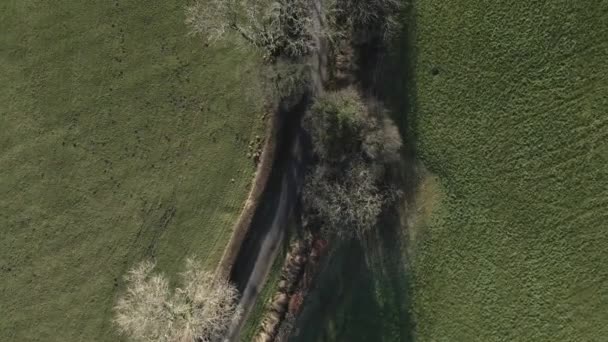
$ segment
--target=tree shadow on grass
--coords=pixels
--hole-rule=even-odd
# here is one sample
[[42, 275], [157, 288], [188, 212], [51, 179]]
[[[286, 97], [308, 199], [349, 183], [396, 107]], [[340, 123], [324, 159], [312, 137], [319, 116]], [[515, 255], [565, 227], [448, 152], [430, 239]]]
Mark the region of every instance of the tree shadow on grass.
[[383, 215], [376, 232], [363, 241], [354, 240], [337, 242], [331, 254], [327, 256], [316, 281], [307, 298], [290, 340], [292, 342], [329, 341], [414, 341], [414, 324], [410, 308], [411, 292], [409, 266], [406, 247], [407, 235], [402, 229], [400, 212], [394, 208]]
[[413, 341], [414, 324], [410, 309], [411, 291], [408, 251], [406, 247], [407, 235], [403, 229], [402, 221], [400, 217], [400, 212], [395, 208], [384, 215], [374, 236], [370, 236], [366, 243], [366, 256], [367, 263], [372, 270], [376, 281], [377, 300], [380, 304], [385, 322], [386, 327], [384, 341]]
[[377, 99], [387, 108], [398, 127], [404, 140], [403, 157], [400, 163], [390, 168], [390, 177], [396, 187], [402, 190], [405, 204], [391, 210], [383, 216], [376, 233], [363, 242], [353, 241], [340, 243], [326, 260], [326, 264], [321, 271], [299, 317], [290, 340], [294, 342], [327, 341], [414, 341], [414, 322], [410, 308], [411, 294], [408, 241], [408, 219], [415, 209], [416, 193], [423, 171], [416, 159], [415, 132], [415, 80], [413, 76], [414, 48], [411, 44], [415, 23], [411, 7], [406, 10], [403, 29], [388, 46], [376, 44], [361, 48], [359, 58], [360, 73], [358, 77], [360, 85], [366, 94]]
[[341, 242], [328, 259], [307, 299], [291, 341], [412, 341], [412, 322], [409, 309], [409, 281], [406, 264], [403, 259], [402, 247], [398, 223], [386, 221], [378, 235], [363, 243], [357, 241]]
[[366, 341], [379, 340], [376, 336], [381, 325], [380, 318], [380, 309], [374, 298], [374, 283], [371, 273], [364, 260], [362, 247], [358, 243], [349, 242], [337, 247], [318, 276], [315, 286], [310, 292], [296, 328], [290, 341]]

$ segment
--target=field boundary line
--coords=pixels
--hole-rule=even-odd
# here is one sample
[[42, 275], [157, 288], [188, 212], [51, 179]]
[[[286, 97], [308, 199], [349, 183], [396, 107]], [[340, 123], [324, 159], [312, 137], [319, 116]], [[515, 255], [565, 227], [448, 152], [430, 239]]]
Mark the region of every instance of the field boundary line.
[[250, 191], [237, 220], [233, 228], [232, 235], [225, 249], [217, 269], [217, 274], [227, 280], [230, 276], [231, 270], [235, 262], [243, 242], [251, 225], [251, 222], [260, 202], [268, 181], [273, 166], [276, 149], [276, 143], [279, 126], [279, 112], [273, 111], [265, 132], [265, 141], [262, 150], [259, 162], [257, 166]]

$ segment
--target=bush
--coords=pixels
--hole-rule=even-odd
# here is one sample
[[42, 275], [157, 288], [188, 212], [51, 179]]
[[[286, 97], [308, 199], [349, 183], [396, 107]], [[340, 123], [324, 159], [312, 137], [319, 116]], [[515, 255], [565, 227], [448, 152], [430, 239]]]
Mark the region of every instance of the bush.
[[329, 93], [317, 100], [306, 117], [304, 123], [305, 127], [311, 136], [314, 152], [321, 162], [334, 167], [342, 167], [341, 163], [361, 158], [370, 163], [374, 163], [380, 166], [386, 163], [399, 159], [402, 142], [398, 129], [388, 117], [388, 114], [380, 103], [373, 101], [365, 102], [354, 88], [347, 88], [336, 92]]
[[370, 123], [366, 123], [365, 107], [355, 89], [348, 88], [339, 92], [329, 93], [317, 100], [306, 117], [304, 125], [311, 137], [314, 151], [318, 158], [325, 163], [337, 164], [345, 160], [352, 159], [353, 155], [361, 151], [362, 136], [365, 125]]

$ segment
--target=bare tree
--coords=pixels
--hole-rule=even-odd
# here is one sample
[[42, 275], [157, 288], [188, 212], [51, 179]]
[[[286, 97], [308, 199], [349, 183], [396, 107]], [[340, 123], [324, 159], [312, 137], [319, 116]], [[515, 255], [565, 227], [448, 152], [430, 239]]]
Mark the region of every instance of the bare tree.
[[198, 0], [186, 9], [186, 23], [191, 27], [191, 33], [202, 35], [210, 44], [225, 37], [230, 32], [237, 33], [247, 42], [256, 47], [264, 50], [267, 57], [283, 54], [296, 57], [309, 53], [314, 47], [314, 42], [312, 38], [312, 26], [311, 7], [308, 1], [300, 0], [274, 0], [270, 1], [254, 0]]
[[186, 7], [186, 23], [190, 26], [192, 34], [202, 35], [209, 44], [226, 38], [229, 32], [238, 34], [243, 40], [258, 48], [263, 49], [267, 58], [273, 57], [280, 54], [292, 57], [304, 56], [317, 48], [317, 38], [323, 38], [331, 42], [350, 36], [360, 40], [364, 37], [380, 35], [386, 37], [396, 30], [399, 25], [397, 18], [404, 0], [327, 0], [318, 2], [307, 0], [197, 0], [193, 5]]
[[133, 341], [142, 342], [181, 342], [218, 341], [222, 339], [234, 317], [240, 314], [237, 304], [238, 292], [234, 286], [204, 270], [201, 264], [189, 258], [186, 263], [185, 272], [181, 274], [182, 286], [172, 291], [166, 278], [159, 274], [153, 274], [154, 264], [148, 261], [142, 262], [130, 271], [126, 277], [127, 289], [115, 306], [115, 321], [120, 332]]
[[307, 209], [307, 214], [321, 223], [322, 230], [325, 235], [343, 238], [349, 238], [354, 236], [361, 238], [376, 225], [377, 219], [383, 208], [394, 198], [395, 192], [378, 186], [371, 169], [361, 161], [357, 161], [352, 164], [352, 168], [347, 171], [339, 178], [332, 177], [324, 166], [317, 166], [310, 175], [303, 193], [303, 199]]
[[361, 238], [376, 225], [377, 219], [382, 210], [398, 196], [399, 192], [388, 187], [384, 181], [385, 165], [399, 159], [401, 144], [399, 132], [390, 119], [387, 113], [379, 103], [364, 101], [354, 88], [347, 88], [337, 92], [329, 93], [318, 100], [306, 117], [305, 126], [310, 135], [317, 160], [308, 176], [304, 187], [303, 196], [304, 208], [309, 220], [319, 224], [326, 235], [348, 238], [354, 236]]

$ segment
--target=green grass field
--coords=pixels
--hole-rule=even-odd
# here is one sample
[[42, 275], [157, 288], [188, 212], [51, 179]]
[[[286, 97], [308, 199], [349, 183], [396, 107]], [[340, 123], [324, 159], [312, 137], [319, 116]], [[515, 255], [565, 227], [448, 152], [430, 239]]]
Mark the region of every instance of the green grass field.
[[11, 0], [0, 3], [0, 185], [0, 341], [117, 341], [110, 313], [125, 271], [143, 258], [155, 257], [160, 270], [174, 276], [182, 267], [184, 258], [195, 253], [212, 269], [218, 262], [247, 192], [255, 168], [246, 156], [248, 142], [263, 129], [263, 94], [259, 83], [260, 59], [250, 51], [233, 49], [229, 44], [206, 49], [199, 39], [188, 37], [183, 14], [185, 3], [173, 0], [144, 2], [121, 0], [98, 2]]
[[608, 334], [608, 167], [608, 3], [604, 1], [506, 1], [468, 0], [444, 1], [415, 1], [415, 48], [414, 126], [417, 148], [424, 162], [439, 178], [444, 194], [426, 227], [419, 231], [415, 246], [413, 300], [416, 323], [416, 341], [605, 341]]

